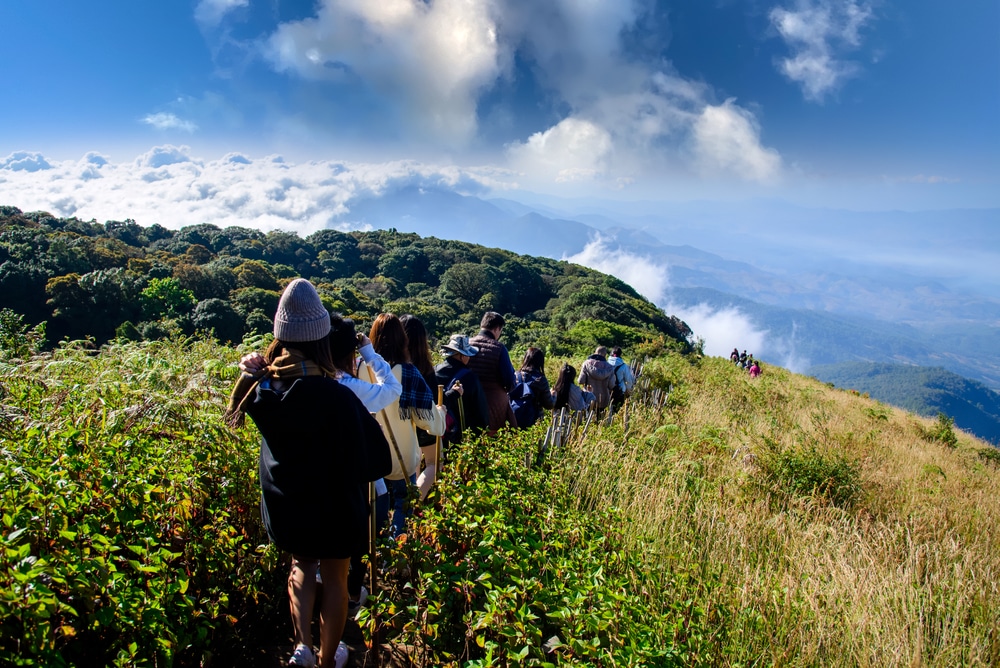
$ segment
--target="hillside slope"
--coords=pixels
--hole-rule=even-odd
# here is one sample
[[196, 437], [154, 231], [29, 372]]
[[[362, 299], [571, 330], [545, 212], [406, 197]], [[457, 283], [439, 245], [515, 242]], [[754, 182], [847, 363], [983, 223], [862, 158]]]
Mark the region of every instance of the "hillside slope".
[[[700, 666], [761, 665], [908, 666], [997, 665], [1000, 660], [996, 613], [1000, 606], [1000, 454], [981, 442], [909, 413], [777, 368], [754, 380], [723, 359], [668, 354], [646, 361], [634, 398], [610, 420], [580, 420], [559, 447], [538, 450], [546, 426], [465, 444], [449, 452], [438, 488], [414, 519], [409, 540], [381, 545], [382, 579], [359, 626], [351, 624], [352, 666], [362, 667], [372, 614], [381, 622], [385, 654], [434, 666], [585, 665]], [[0, 663], [35, 661], [35, 665], [260, 665], [262, 644], [277, 667], [289, 650], [284, 556], [266, 545], [257, 505], [256, 458], [259, 437], [252, 425], [232, 431], [220, 419], [241, 352], [206, 339], [114, 343], [97, 351], [73, 343], [22, 362], [0, 363], [0, 481], [4, 526], [0, 556]]]
[[964, 378], [939, 367], [933, 368], [904, 365], [854, 362], [835, 365], [821, 365], [810, 368], [809, 374], [844, 389], [853, 389], [867, 393], [879, 400], [924, 416], [932, 416], [943, 413], [954, 419], [956, 425], [994, 444], [1000, 444], [1000, 395], [981, 383]]
[[[176, 333], [214, 332], [222, 341], [240, 341], [245, 335], [269, 332], [282, 286], [298, 275], [312, 280], [328, 307], [367, 324], [384, 311], [419, 315], [433, 339], [446, 338], [450, 333], [476, 331], [483, 311], [496, 310], [508, 317], [507, 345], [541, 345], [559, 352], [578, 352], [573, 346], [610, 345], [687, 348], [690, 331], [685, 323], [667, 314], [617, 278], [570, 263], [466, 243], [387, 230], [345, 233], [326, 228], [303, 239], [291, 233], [199, 224], [174, 231], [158, 225], [144, 227], [131, 220], [99, 223], [0, 206], [0, 305], [21, 314], [32, 324], [46, 321], [50, 340], [91, 338], [101, 343], [114, 339], [156, 339]], [[525, 235], [534, 225], [529, 215], [524, 222]]]

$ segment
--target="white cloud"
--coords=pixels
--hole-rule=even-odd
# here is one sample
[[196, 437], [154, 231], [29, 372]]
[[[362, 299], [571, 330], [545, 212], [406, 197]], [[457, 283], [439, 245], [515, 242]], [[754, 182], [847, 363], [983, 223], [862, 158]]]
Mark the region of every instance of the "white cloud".
[[476, 105], [479, 92], [497, 79], [503, 69], [492, 3], [446, 0], [426, 3], [421, 0], [383, 0], [377, 3], [364, 0], [321, 0], [314, 18], [282, 24], [267, 43], [267, 56], [279, 71], [289, 71], [310, 79], [337, 80], [346, 77], [358, 77], [399, 115], [399, 121], [417, 135], [428, 133], [432, 139], [460, 146], [474, 137], [477, 127]]
[[[234, 152], [212, 161], [193, 156], [189, 147], [167, 145], [155, 147], [130, 161], [114, 163], [93, 151], [79, 160], [49, 163], [41, 154], [20, 152], [1, 161], [0, 202], [28, 210], [48, 210], [58, 215], [103, 220], [132, 218], [144, 225], [158, 223], [170, 228], [206, 222], [223, 227], [232, 225], [264, 229], [285, 229], [305, 235], [330, 226], [339, 229], [371, 227], [368, 222], [351, 218], [351, 202], [388, 195], [396, 190], [415, 187], [443, 189], [465, 194], [475, 194], [502, 187], [510, 175], [495, 169], [468, 170], [450, 166], [442, 167], [406, 161], [373, 164], [320, 161], [293, 164], [276, 155], [254, 158]], [[26, 158], [33, 164], [49, 164], [49, 168], [31, 174], [19, 166]]]
[[562, 259], [612, 275], [630, 285], [643, 296], [655, 303], [661, 303], [669, 290], [669, 276], [667, 267], [648, 258], [640, 256], [612, 247], [607, 239], [599, 237], [591, 242], [578, 254]]
[[198, 23], [204, 27], [209, 28], [215, 27], [220, 23], [227, 13], [235, 9], [249, 6], [249, 0], [200, 0], [195, 9], [195, 18]]
[[181, 163], [191, 162], [190, 147], [186, 146], [179, 146], [166, 145], [154, 147], [147, 152], [137, 157], [135, 164], [140, 167], [158, 168]]
[[50, 169], [51, 165], [40, 153], [25, 151], [17, 151], [12, 153], [0, 161], [0, 169], [4, 169], [15, 171], [35, 172]]
[[731, 99], [721, 105], [704, 107], [694, 124], [693, 133], [695, 152], [702, 171], [708, 173], [730, 172], [746, 180], [765, 182], [774, 180], [781, 172], [781, 159], [777, 151], [762, 146], [759, 137], [759, 127], [753, 115], [734, 104]]
[[728, 357], [734, 346], [741, 351], [745, 349], [756, 357], [762, 357], [768, 333], [756, 327], [748, 316], [735, 307], [720, 309], [716, 309], [704, 304], [700, 304], [692, 307], [679, 307], [668, 303], [665, 309], [683, 320], [693, 330], [694, 337], [704, 340], [704, 353], [714, 356]]
[[857, 64], [843, 59], [842, 54], [860, 46], [860, 30], [873, 16], [871, 5], [857, 0], [800, 0], [794, 10], [776, 6], [770, 13], [771, 23], [792, 51], [791, 57], [782, 59], [779, 64], [780, 71], [802, 87], [805, 99], [820, 102], [846, 79], [856, 74], [858, 70]]
[[184, 120], [172, 113], [163, 112], [146, 115], [142, 120], [142, 122], [155, 128], [162, 131], [167, 130], [180, 130], [189, 133], [195, 132], [198, 128], [196, 124], [190, 121]]
[[571, 117], [543, 132], [535, 133], [526, 142], [509, 146], [508, 153], [512, 167], [530, 174], [552, 177], [558, 182], [592, 179], [604, 174], [607, 168], [607, 161], [612, 149], [611, 135], [603, 128], [589, 121]]
[[703, 339], [705, 354], [728, 358], [733, 347], [753, 353], [755, 357], [801, 373], [809, 367], [809, 361], [797, 355], [794, 325], [791, 338], [777, 337], [767, 330], [757, 326], [749, 316], [736, 307], [717, 308], [704, 304], [687, 307], [673, 304], [670, 299], [669, 267], [647, 257], [614, 248], [608, 239], [599, 237], [591, 242], [579, 253], [562, 259], [612, 275], [631, 285], [640, 294], [661, 307], [669, 314], [675, 315], [689, 325], [693, 333], [692, 339]]
[[[753, 181], [768, 180], [781, 168], [776, 151], [761, 144], [754, 114], [729, 100], [720, 108], [742, 124], [729, 123], [734, 132], [724, 157], [717, 150], [709, 157], [690, 153], [698, 121], [716, 106], [711, 86], [683, 78], [667, 61], [637, 58], [629, 53], [628, 32], [648, 18], [648, 6], [640, 0], [557, 0], [540, 4], [532, 0], [387, 0], [375, 3], [362, 0], [321, 0], [311, 18], [281, 24], [265, 43], [264, 56], [276, 70], [330, 85], [324, 89], [332, 99], [349, 91], [356, 117], [401, 141], [456, 150], [478, 147], [479, 115], [482, 96], [518, 76], [531, 76], [542, 92], [538, 99], [560, 115], [548, 126], [506, 146], [510, 168], [522, 173], [532, 185], [579, 184], [619, 187], [647, 174], [670, 172], [720, 178], [736, 176]], [[298, 116], [288, 124], [295, 129], [306, 121]]]

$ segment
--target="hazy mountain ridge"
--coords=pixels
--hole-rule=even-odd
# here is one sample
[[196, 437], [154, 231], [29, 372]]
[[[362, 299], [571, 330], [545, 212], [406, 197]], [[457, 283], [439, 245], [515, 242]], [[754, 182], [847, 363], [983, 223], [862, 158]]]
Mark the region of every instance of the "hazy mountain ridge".
[[[994, 209], [933, 212], [857, 212], [804, 208], [780, 202], [766, 202], [749, 213], [747, 207], [725, 202], [691, 202], [666, 205], [647, 202], [616, 203], [617, 211], [597, 202], [545, 202], [529, 196], [522, 202], [500, 198], [486, 200], [475, 216], [469, 218], [473, 197], [422, 190], [391, 194], [392, 205], [380, 208], [380, 225], [501, 247], [518, 252], [559, 258], [576, 254], [596, 238], [606, 239], [606, 251], [632, 254], [660, 264], [667, 273], [671, 301], [681, 306], [735, 307], [814, 365], [852, 361], [897, 362], [941, 367], [1000, 389], [1000, 301], [987, 290], [994, 279], [1000, 287], [1000, 267], [985, 266], [975, 254], [995, 232], [1000, 211]], [[919, 252], [941, 265], [915, 266], [909, 255]], [[967, 285], [976, 275], [975, 290]]]
[[939, 367], [921, 367], [897, 364], [854, 362], [846, 362], [841, 364], [814, 366], [808, 372], [819, 379], [841, 388], [866, 392], [874, 398], [924, 416], [933, 416], [942, 412], [954, 419], [957, 426], [995, 445], [1000, 445], [1000, 394], [980, 383], [963, 377]]

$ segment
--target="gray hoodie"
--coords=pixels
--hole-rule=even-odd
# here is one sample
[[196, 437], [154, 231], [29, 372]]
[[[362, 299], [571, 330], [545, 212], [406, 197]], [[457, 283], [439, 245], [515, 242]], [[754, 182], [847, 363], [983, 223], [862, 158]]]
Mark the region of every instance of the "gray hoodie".
[[614, 378], [614, 367], [601, 355], [595, 354], [588, 357], [581, 366], [581, 370], [577, 381], [580, 386], [593, 392], [595, 396], [594, 406], [599, 409], [609, 406], [611, 396], [611, 391], [616, 382]]

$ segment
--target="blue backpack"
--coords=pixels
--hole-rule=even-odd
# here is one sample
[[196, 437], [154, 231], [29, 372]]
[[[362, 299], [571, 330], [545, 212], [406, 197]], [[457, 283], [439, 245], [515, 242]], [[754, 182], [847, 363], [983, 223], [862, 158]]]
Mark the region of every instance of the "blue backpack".
[[519, 428], [529, 428], [538, 420], [540, 413], [534, 394], [533, 380], [519, 371], [515, 376], [516, 382], [508, 393], [509, 401]]

